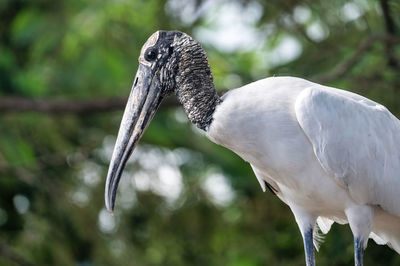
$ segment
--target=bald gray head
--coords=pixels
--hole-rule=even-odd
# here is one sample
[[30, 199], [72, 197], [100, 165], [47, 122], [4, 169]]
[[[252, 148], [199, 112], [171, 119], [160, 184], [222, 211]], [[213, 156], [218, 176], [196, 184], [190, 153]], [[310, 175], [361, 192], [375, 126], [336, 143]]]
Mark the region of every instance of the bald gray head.
[[123, 117], [111, 160], [106, 183], [105, 198], [107, 209], [112, 212], [114, 208], [116, 192], [121, 175], [126, 163], [143, 133], [154, 116], [163, 98], [174, 92], [182, 105], [190, 121], [203, 130], [207, 130], [212, 121], [212, 116], [215, 109], [220, 100], [215, 90], [212, 75], [205, 52], [197, 41], [186, 34], [178, 31], [156, 31], [143, 46], [139, 58], [139, 66]]
[[210, 68], [205, 51], [198, 42], [188, 35], [178, 31], [157, 31], [149, 38], [142, 48], [139, 58], [139, 63], [152, 68], [157, 69], [153, 78], [158, 78], [163, 91], [163, 96], [167, 95], [174, 92], [183, 106], [186, 113], [191, 122], [201, 129], [206, 130], [212, 120], [212, 114], [219, 99], [215, 91], [212, 74]]

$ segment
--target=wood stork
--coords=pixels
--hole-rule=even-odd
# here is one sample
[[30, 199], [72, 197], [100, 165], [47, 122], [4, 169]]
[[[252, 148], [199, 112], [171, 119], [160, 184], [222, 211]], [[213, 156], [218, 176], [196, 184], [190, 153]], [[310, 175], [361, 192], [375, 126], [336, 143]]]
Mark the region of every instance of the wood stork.
[[348, 223], [354, 236], [355, 265], [363, 265], [363, 251], [370, 236], [379, 244], [387, 244], [400, 254], [400, 121], [383, 106], [357, 94], [321, 85], [295, 77], [272, 77], [260, 80], [230, 91], [220, 98], [217, 94], [213, 82], [213, 78], [205, 52], [197, 41], [184, 33], [176, 31], [156, 31], [142, 47], [139, 59], [139, 66], [122, 120], [108, 172], [105, 191], [106, 208], [113, 212], [118, 184], [125, 164], [165, 96], [175, 93], [191, 122], [204, 131], [210, 140], [233, 151], [250, 163], [263, 190], [267, 187], [291, 208], [304, 240], [306, 265], [315, 265], [313, 244], [318, 247], [314, 231], [317, 225], [326, 235], [333, 222]]

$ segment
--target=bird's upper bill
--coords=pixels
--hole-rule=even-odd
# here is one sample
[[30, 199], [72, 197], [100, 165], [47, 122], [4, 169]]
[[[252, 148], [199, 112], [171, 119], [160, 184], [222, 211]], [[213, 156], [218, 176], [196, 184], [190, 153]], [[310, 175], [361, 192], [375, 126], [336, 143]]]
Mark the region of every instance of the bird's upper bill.
[[105, 201], [107, 210], [113, 213], [118, 184], [125, 165], [143, 133], [152, 119], [160, 104], [162, 99], [173, 90], [175, 82], [173, 77], [174, 69], [174, 61], [176, 56], [175, 47], [183, 38], [189, 38], [186, 34], [176, 31], [157, 31], [148, 40], [142, 48], [139, 58], [139, 66], [123, 116], [120, 127], [110, 164], [107, 177], [105, 191]]

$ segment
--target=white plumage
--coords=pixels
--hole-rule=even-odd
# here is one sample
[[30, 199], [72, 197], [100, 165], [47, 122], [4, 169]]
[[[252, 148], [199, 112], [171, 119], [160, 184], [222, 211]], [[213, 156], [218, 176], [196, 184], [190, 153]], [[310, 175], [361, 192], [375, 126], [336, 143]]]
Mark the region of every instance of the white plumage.
[[277, 196], [289, 205], [304, 236], [306, 230], [317, 222], [323, 233], [327, 233], [333, 221], [341, 223], [349, 223], [355, 237], [359, 237], [365, 246], [369, 235], [379, 244], [388, 244], [400, 253], [400, 121], [383, 106], [357, 94], [320, 85], [302, 79], [290, 77], [271, 77], [247, 85], [229, 92], [222, 97], [222, 102], [215, 111], [207, 136], [213, 141], [232, 150], [245, 160], [250, 163], [260, 184], [265, 192], [265, 180], [277, 191]]
[[315, 266], [313, 243], [318, 249], [318, 236], [315, 232], [317, 223], [323, 233], [328, 233], [333, 222], [349, 223], [354, 236], [355, 265], [362, 266], [363, 250], [370, 236], [379, 244], [387, 244], [400, 253], [400, 121], [383, 106], [357, 94], [320, 85], [302, 79], [290, 77], [274, 77], [260, 80], [229, 92], [220, 99], [216, 93], [206, 55], [199, 43], [186, 34], [176, 31], [156, 31], [144, 45], [139, 60], [140, 64], [121, 124], [107, 176], [105, 195], [107, 209], [113, 212], [118, 184], [127, 160], [150, 122], [163, 98], [174, 91], [190, 121], [203, 130], [211, 140], [234, 151], [251, 165], [263, 190], [270, 189], [291, 208], [303, 237], [307, 266]]

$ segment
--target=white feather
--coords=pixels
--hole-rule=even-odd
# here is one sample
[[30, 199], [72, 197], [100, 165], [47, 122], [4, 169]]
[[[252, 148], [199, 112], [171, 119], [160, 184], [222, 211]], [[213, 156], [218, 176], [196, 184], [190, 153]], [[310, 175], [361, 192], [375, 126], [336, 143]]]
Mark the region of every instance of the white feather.
[[304, 90], [298, 97], [295, 107], [297, 117], [300, 125], [306, 134], [313, 146], [314, 151], [323, 168], [333, 177], [348, 190], [352, 198], [360, 205], [370, 204], [379, 205], [385, 210], [392, 214], [400, 217], [400, 132], [400, 121], [395, 117], [384, 107], [358, 95], [331, 88], [319, 86], [314, 86]]
[[[290, 77], [272, 77], [255, 82], [231, 91], [222, 97], [222, 103], [217, 107], [207, 135], [213, 141], [232, 150], [251, 164], [264, 191], [263, 179], [276, 188], [278, 197], [291, 207], [301, 230], [317, 222], [323, 233], [327, 233], [333, 222], [346, 223], [350, 220], [353, 232], [369, 235], [372, 228], [372, 236], [380, 243], [390, 243], [398, 253], [400, 249], [400, 233], [389, 234], [394, 230], [400, 232], [400, 155], [400, 123], [385, 107], [356, 94], [319, 85], [302, 79]], [[356, 212], [360, 207], [367, 215], [361, 218]]]
[[323, 217], [318, 217], [317, 219], [317, 223], [319, 228], [323, 234], [326, 234], [330, 231], [332, 224], [335, 222], [327, 218]]

